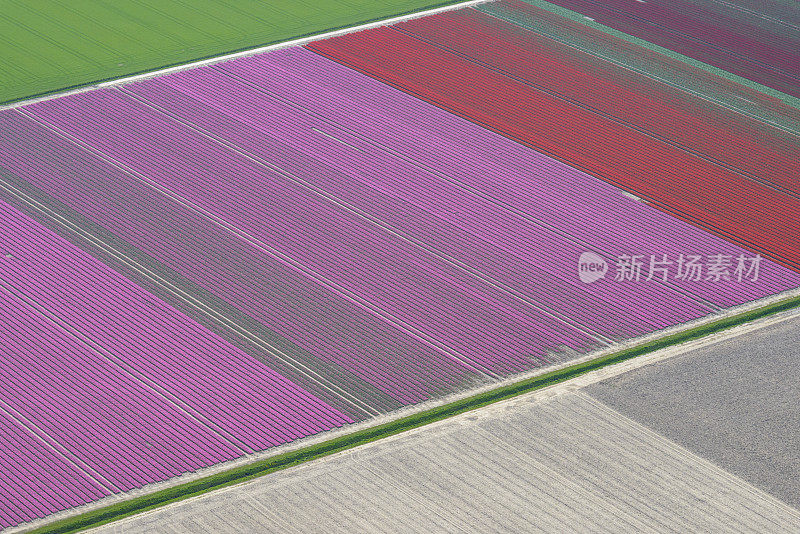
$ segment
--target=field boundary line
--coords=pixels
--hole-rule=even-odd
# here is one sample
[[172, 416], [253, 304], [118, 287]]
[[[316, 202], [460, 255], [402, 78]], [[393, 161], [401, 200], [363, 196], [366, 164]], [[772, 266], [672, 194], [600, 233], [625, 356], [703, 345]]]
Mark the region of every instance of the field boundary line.
[[217, 55], [206, 56], [188, 62], [162, 66], [154, 70], [139, 71], [122, 77], [101, 79], [65, 87], [12, 100], [0, 102], [0, 110], [18, 108], [26, 105], [102, 88], [120, 85], [184, 70], [226, 61], [279, 49], [303, 45], [310, 42], [325, 39], [382, 26], [394, 24], [415, 18], [433, 15], [447, 11], [469, 7], [493, 0], [469, 0], [455, 3], [451, 0], [432, 4], [427, 9], [404, 12], [389, 18], [377, 19], [368, 19], [356, 25], [330, 28], [319, 33], [303, 34], [292, 39], [237, 49]]
[[[598, 399], [583, 391], [570, 392], [600, 410], [605, 412], [622, 427], [623, 425], [651, 438], [656, 443], [665, 449], [674, 451], [678, 455], [692, 460], [695, 464], [716, 472], [720, 478], [738, 487], [761, 500], [763, 504], [771, 506], [781, 512], [800, 520], [800, 510], [783, 501], [717, 464], [703, 457], [637, 421], [625, 415]], [[762, 326], [767, 326], [793, 318], [792, 316], [766, 322]]]
[[[590, 373], [595, 381], [606, 377], [594, 371], [664, 349], [703, 338], [715, 343], [719, 337], [708, 337], [728, 329], [800, 307], [800, 289], [794, 289], [730, 309], [723, 315], [712, 315], [602, 350], [544, 372], [540, 369], [457, 396], [400, 410], [382, 419], [367, 421], [330, 433], [297, 442], [288, 446], [254, 455], [216, 473], [134, 497], [103, 506], [49, 523], [45, 519], [12, 528], [8, 532], [28, 532], [38, 534], [65, 534], [98, 526], [220, 488], [237, 484], [280, 470], [351, 449], [357, 446], [408, 431], [495, 403], [547, 388], [542, 394], [549, 395], [578, 388], [582, 381], [563, 383]], [[653, 363], [653, 358], [636, 361], [642, 365]], [[747, 332], [725, 332], [732, 336]], [[759, 326], [747, 325], [747, 331]]]

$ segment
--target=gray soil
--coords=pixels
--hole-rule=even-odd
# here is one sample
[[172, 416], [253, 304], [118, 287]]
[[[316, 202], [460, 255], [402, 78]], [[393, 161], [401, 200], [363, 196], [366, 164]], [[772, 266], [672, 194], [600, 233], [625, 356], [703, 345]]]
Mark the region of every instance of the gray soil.
[[800, 507], [800, 318], [795, 318], [728, 341], [707, 347], [591, 385], [583, 391], [625, 415], [791, 505]]
[[419, 533], [482, 532], [487, 533], [642, 532], [665, 533], [704, 532], [800, 532], [800, 513], [578, 391], [537, 402], [520, 398], [511, 403], [495, 405], [327, 458], [268, 475], [251, 482], [213, 492], [107, 525], [92, 532], [107, 534], [223, 532], [328, 533], [348, 534], [352, 532]]

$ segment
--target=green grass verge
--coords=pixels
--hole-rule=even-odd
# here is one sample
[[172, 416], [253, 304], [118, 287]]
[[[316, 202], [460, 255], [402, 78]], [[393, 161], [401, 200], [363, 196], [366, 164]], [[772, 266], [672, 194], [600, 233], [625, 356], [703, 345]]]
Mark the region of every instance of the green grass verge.
[[361, 430], [320, 443], [282, 454], [200, 479], [55, 522], [33, 530], [36, 534], [65, 534], [100, 525], [219, 488], [243, 482], [269, 473], [345, 450], [447, 418], [458, 414], [567, 380], [597, 369], [677, 344], [702, 337], [737, 325], [800, 306], [800, 297], [792, 297], [772, 304], [724, 318], [681, 332], [666, 336], [595, 359], [504, 386], [383, 424]]
[[731, 81], [755, 90], [778, 99], [791, 106], [800, 109], [800, 99], [777, 90], [763, 85], [719, 68], [663, 47], [596, 22], [579, 13], [543, 0], [523, 0], [524, 2], [609, 34], [660, 54], [667, 56]]
[[353, 26], [458, 2], [451, 0], [253, 0], [245, 2], [230, 2], [226, 0], [195, 0], [191, 2], [165, 2], [161, 0], [29, 0], [8, 0], [0, 13], [0, 105], [123, 77]]

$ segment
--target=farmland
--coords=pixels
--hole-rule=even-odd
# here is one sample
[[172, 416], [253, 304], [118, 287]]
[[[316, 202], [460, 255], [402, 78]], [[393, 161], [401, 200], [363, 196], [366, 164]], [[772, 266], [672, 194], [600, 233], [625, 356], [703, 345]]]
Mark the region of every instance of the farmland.
[[[800, 287], [800, 112], [787, 102], [517, 0], [504, 0], [285, 48], [0, 109], [0, 354], [2, 358], [0, 423], [9, 435], [0, 452], [9, 458], [9, 473], [0, 479], [0, 528], [23, 524], [216, 471], [228, 469], [356, 425], [390, 429], [399, 417], [499, 386], [603, 354], [635, 354], [627, 345], [700, 320], [685, 340], [704, 331], [703, 320], [745, 321], [729, 312]], [[593, 407], [564, 407], [564, 421]], [[512, 446], [486, 442], [487, 451]], [[741, 507], [755, 505], [743, 491]], [[754, 526], [767, 516], [753, 512]], [[54, 468], [39, 478], [43, 464]]]
[[94, 0], [37, 0], [32, 2], [10, 1], [4, 2], [0, 20], [0, 104], [221, 54], [270, 44], [445, 4], [434, 0], [389, 0], [376, 3], [363, 0], [284, 1], [231, 3], [218, 0], [205, 0], [198, 2], [119, 1], [101, 2]]
[[[128, 85], [55, 99], [0, 113], [5, 192], [9, 201], [47, 224], [69, 217], [61, 239], [26, 218], [50, 252], [45, 259], [16, 235], [8, 237], [12, 257], [4, 262], [4, 282], [62, 320], [61, 328], [77, 334], [87, 350], [130, 380], [134, 377], [172, 411], [141, 421], [143, 434], [217, 454], [196, 464], [157, 458], [141, 437], [144, 459], [165, 466], [145, 479], [131, 458], [129, 473], [104, 465], [103, 453], [71, 452], [87, 468], [109, 482], [104, 491], [117, 492], [425, 400], [563, 360], [622, 339], [634, 337], [797, 286], [800, 276], [777, 264], [767, 262], [758, 283], [735, 285], [705, 281], [627, 285], [604, 279], [589, 287], [576, 280], [573, 263], [584, 247], [611, 258], [628, 250], [744, 254], [742, 249], [625, 195], [602, 181], [300, 47], [191, 70]], [[115, 236], [112, 255], [134, 266], [147, 257], [188, 289], [179, 294], [150, 269], [138, 268], [139, 277], [168, 294], [166, 305], [90, 256], [103, 281], [89, 278], [93, 270], [56, 255], [61, 248], [84, 257], [97, 246], [84, 230], [94, 225]], [[243, 353], [246, 329], [240, 317], [220, 317], [185, 302], [206, 295], [219, 300], [272, 331], [282, 345], [307, 354], [301, 362], [269, 343], [265, 348], [305, 389]], [[171, 436], [156, 430], [183, 413], [214, 430]], [[111, 288], [120, 284], [146, 300], [139, 307], [158, 307], [166, 316], [136, 310], [134, 297]], [[197, 326], [210, 321], [228, 332], [229, 343]], [[99, 415], [110, 428], [124, 428], [127, 422]], [[27, 217], [9, 206], [8, 217]], [[144, 333], [117, 341], [125, 331]], [[41, 395], [41, 402], [67, 402]]]
[[[311, 433], [345, 424], [352, 420], [230, 346], [4, 203], [1, 211], [3, 247], [10, 251], [2, 264], [3, 332], [3, 423], [22, 440], [40, 440], [48, 446], [37, 454], [57, 452], [56, 457], [47, 459], [48, 466], [61, 464], [43, 484], [33, 467], [43, 460], [12, 442], [3, 442], [3, 458], [23, 471], [4, 490], [22, 500], [18, 508], [6, 500], [1, 516], [6, 525], [30, 519], [110, 493], [125, 491], [190, 470], [224, 461]], [[27, 431], [17, 428], [23, 420]]]
[[593, 0], [554, 0], [550, 3], [574, 10], [602, 24], [728, 71], [795, 97], [800, 97], [800, 32], [798, 26], [800, 11], [795, 3], [776, 0], [729, 2], [717, 0], [694, 0], [631, 2], [616, 0], [608, 2], [597, 2]]
[[[676, 103], [664, 116], [672, 118], [668, 124], [658, 123], [660, 115], [645, 110], [662, 107], [648, 93], [661, 90], [671, 97], [669, 89], [642, 79], [648, 91], [630, 97], [618, 81], [612, 92], [600, 88], [609, 81], [607, 73], [581, 73], [592, 63], [578, 67], [562, 80], [556, 75], [537, 79], [537, 73], [553, 73], [545, 58], [525, 53], [533, 47], [539, 52], [538, 36], [473, 10], [463, 10], [309, 44], [315, 51], [566, 162], [648, 200], [679, 217], [771, 257], [794, 269], [800, 268], [800, 209], [798, 173], [788, 170], [798, 165], [800, 150], [796, 137], [776, 131], [766, 138], [749, 138], [736, 124], [750, 119], [702, 106], [692, 112], [702, 121], [691, 121]], [[739, 147], [745, 145], [766, 156], [741, 161]], [[716, 143], [728, 128], [740, 134], [730, 143]], [[485, 34], [491, 33], [503, 47], [483, 46]], [[475, 82], [465, 85], [449, 76], [452, 71]], [[777, 209], [788, 217], [778, 222], [771, 215]], [[574, 93], [591, 80], [588, 93]], [[614, 103], [617, 94], [628, 96], [623, 102]], [[645, 99], [648, 107], [637, 107], [636, 100]], [[592, 100], [595, 91], [602, 95], [600, 103]], [[654, 123], [643, 123], [641, 113]], [[578, 127], [584, 135], [572, 135]], [[681, 131], [668, 131], [678, 124]], [[752, 127], [763, 132], [759, 123]]]
[[751, 336], [713, 345], [650, 368], [644, 368], [586, 388], [588, 393], [634, 420], [647, 426], [796, 508], [800, 506], [797, 482], [800, 470], [796, 452], [800, 443], [800, 425], [795, 411], [798, 349], [800, 345], [800, 317], [795, 313], [786, 320], [759, 331]]
[[[560, 54], [574, 56], [573, 50], [596, 57], [594, 71], [608, 61], [620, 67], [619, 75], [631, 71], [671, 87], [673, 92], [692, 94], [708, 102], [783, 128], [788, 131], [800, 132], [800, 112], [797, 108], [798, 99], [701, 62], [601, 25], [581, 15], [546, 2], [530, 0], [525, 3], [504, 1], [479, 4], [475, 9], [567, 46], [559, 49]], [[629, 83], [637, 77], [626, 76]]]
[[181, 533], [208, 531], [308, 532], [317, 529], [327, 532], [350, 532], [354, 527], [368, 532], [577, 532], [584, 531], [607, 532], [721, 532], [737, 528], [744, 531], [790, 532], [800, 528], [800, 513], [615, 411], [580, 391], [540, 401], [524, 397], [444, 422], [422, 432], [413, 432], [267, 477], [177, 504], [96, 530], [97, 534], [158, 532]]

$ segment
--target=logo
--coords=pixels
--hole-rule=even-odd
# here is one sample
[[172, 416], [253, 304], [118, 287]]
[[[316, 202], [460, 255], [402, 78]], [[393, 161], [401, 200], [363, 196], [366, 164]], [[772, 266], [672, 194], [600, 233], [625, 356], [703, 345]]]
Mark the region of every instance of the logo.
[[[705, 256], [698, 254], [672, 254], [664, 253], [648, 255], [638, 254], [625, 254], [617, 256], [613, 262], [615, 270], [613, 280], [620, 282], [649, 282], [653, 281], [662, 282], [676, 281], [681, 282], [729, 282], [758, 281], [763, 258], [757, 254], [751, 257], [742, 252], [737, 256], [733, 254], [709, 254]], [[581, 282], [591, 283], [605, 277], [609, 269], [607, 261], [597, 253], [585, 252], [580, 255], [578, 263], [578, 272]]]
[[592, 283], [604, 277], [609, 269], [608, 264], [604, 258], [593, 252], [585, 252], [580, 255], [578, 263], [578, 273], [581, 281], [585, 283]]

